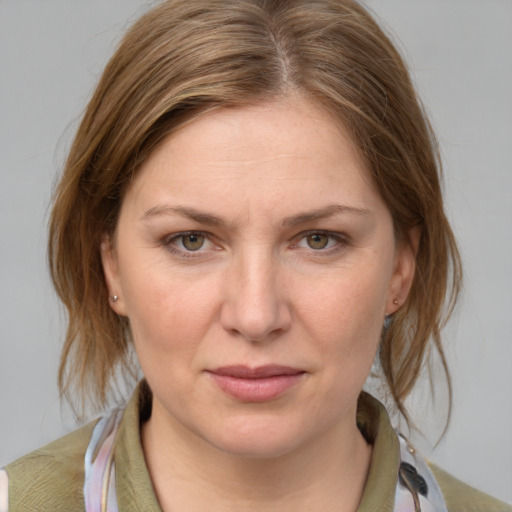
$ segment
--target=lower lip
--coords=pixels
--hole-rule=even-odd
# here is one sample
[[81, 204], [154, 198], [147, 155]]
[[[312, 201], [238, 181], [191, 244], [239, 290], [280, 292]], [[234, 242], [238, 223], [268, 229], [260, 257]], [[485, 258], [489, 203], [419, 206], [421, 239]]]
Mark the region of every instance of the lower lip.
[[269, 377], [249, 379], [210, 373], [212, 378], [222, 391], [240, 401], [250, 403], [256, 403], [270, 401], [277, 398], [294, 386], [300, 381], [304, 373], [288, 375], [278, 375]]

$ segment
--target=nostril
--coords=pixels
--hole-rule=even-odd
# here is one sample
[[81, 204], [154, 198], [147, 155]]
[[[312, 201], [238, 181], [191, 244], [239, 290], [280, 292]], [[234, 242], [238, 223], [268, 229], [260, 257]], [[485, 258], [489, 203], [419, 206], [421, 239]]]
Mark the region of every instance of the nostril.
[[224, 329], [232, 334], [241, 336], [248, 341], [255, 342], [268, 341], [273, 340], [281, 335], [289, 329], [291, 323], [289, 313], [283, 305], [279, 304], [275, 304], [271, 307], [267, 307], [259, 309], [255, 307], [251, 308], [246, 307], [242, 307], [240, 303], [225, 305], [222, 312], [221, 321]]

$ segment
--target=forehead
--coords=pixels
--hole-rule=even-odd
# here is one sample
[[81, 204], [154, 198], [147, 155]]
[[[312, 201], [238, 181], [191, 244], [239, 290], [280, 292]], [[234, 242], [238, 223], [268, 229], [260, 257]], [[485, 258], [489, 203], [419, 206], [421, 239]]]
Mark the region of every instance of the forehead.
[[376, 193], [357, 149], [344, 125], [317, 105], [296, 98], [242, 107], [228, 108], [206, 113], [175, 132], [155, 150], [141, 167], [124, 199], [140, 203], [140, 208], [151, 207], [148, 202], [157, 203], [184, 198], [193, 203], [193, 207], [202, 206], [206, 203], [217, 208], [221, 208], [237, 199], [260, 209], [274, 210], [282, 200], [318, 200], [320, 208], [324, 202], [336, 203], [340, 199], [361, 202], [375, 200]]

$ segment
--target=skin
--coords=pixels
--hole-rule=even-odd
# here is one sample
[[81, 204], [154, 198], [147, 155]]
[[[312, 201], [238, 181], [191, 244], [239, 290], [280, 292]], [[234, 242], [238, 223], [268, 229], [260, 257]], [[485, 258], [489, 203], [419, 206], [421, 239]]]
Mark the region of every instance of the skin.
[[[414, 243], [396, 241], [390, 212], [372, 184], [346, 129], [320, 108], [297, 96], [271, 103], [207, 113], [169, 137], [144, 164], [124, 197], [115, 236], [102, 242], [102, 257], [109, 291], [120, 298], [111, 308], [129, 319], [140, 364], [154, 394], [151, 418], [142, 426], [142, 442], [150, 473], [162, 510], [299, 510], [354, 511], [361, 499], [372, 453], [356, 426], [356, 401], [374, 360], [385, 315], [393, 313], [406, 298], [414, 272]], [[224, 365], [258, 366], [277, 363], [303, 371], [297, 383], [275, 399], [248, 404], [225, 393], [208, 372]]]

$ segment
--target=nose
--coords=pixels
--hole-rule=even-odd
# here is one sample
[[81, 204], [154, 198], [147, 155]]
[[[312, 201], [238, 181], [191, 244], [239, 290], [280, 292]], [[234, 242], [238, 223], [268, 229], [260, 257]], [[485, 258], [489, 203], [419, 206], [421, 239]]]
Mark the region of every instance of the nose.
[[273, 260], [272, 256], [255, 252], [239, 258], [234, 267], [230, 269], [229, 275], [225, 281], [225, 299], [222, 305], [221, 314], [221, 321], [223, 328], [233, 334], [239, 335], [250, 341], [256, 342], [269, 341], [288, 331], [291, 325], [291, 314], [289, 301], [287, 300], [285, 288], [279, 285], [279, 264]]

